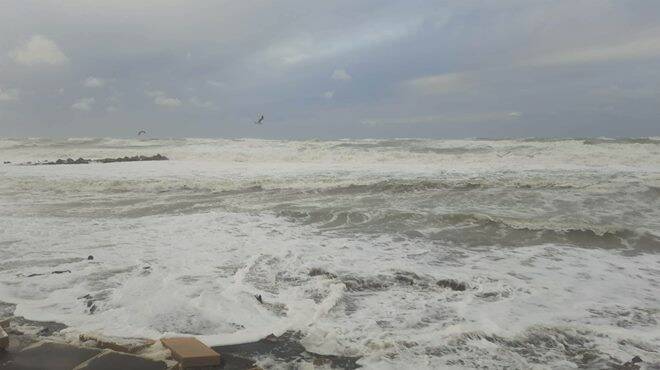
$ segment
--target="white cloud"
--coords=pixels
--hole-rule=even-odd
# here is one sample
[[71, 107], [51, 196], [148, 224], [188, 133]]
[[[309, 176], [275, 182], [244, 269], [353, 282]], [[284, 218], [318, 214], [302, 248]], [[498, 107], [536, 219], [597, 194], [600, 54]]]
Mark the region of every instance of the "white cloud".
[[201, 108], [208, 108], [206, 109], [214, 108], [215, 106], [212, 102], [208, 101], [204, 101], [196, 97], [193, 97], [189, 99], [189, 100], [192, 105]]
[[344, 69], [335, 69], [331, 77], [335, 80], [348, 81], [352, 79], [352, 76], [348, 74], [346, 70]]
[[76, 101], [71, 107], [71, 108], [76, 110], [87, 111], [91, 110], [96, 100], [92, 97], [88, 97], [86, 98], [81, 98]]
[[333, 99], [334, 97], [334, 91], [327, 91], [322, 94], [322, 96], [323, 98], [328, 99]]
[[0, 102], [5, 101], [14, 101], [18, 100], [19, 96], [19, 91], [16, 89], [6, 89], [0, 88]]
[[114, 112], [118, 111], [118, 108], [115, 106], [110, 105], [112, 106], [107, 106], [106, 109], [107, 112]]
[[100, 87], [104, 87], [107, 83], [108, 81], [104, 79], [90, 76], [83, 82], [84, 86], [93, 88]]
[[147, 91], [146, 93], [148, 96], [153, 98], [153, 102], [157, 105], [172, 108], [181, 106], [182, 104], [181, 100], [177, 98], [173, 97], [169, 97], [162, 91], [156, 90], [154, 91]]
[[444, 94], [468, 90], [474, 86], [475, 84], [474, 80], [463, 73], [449, 73], [445, 74], [442, 74], [427, 76], [410, 80], [404, 82], [404, 85], [418, 92], [429, 94]]
[[29, 40], [9, 53], [9, 55], [16, 63], [27, 66], [31, 66], [43, 64], [54, 65], [60, 65], [66, 63], [68, 60], [67, 56], [62, 52], [55, 42], [41, 35], [33, 35]]
[[657, 35], [605, 45], [555, 52], [528, 60], [520, 64], [531, 66], [554, 66], [584, 64], [611, 61], [630, 60], [660, 57], [660, 34]]
[[154, 103], [161, 106], [170, 107], [177, 107], [181, 105], [181, 101], [177, 98], [173, 98], [164, 96], [159, 96], [154, 99]]

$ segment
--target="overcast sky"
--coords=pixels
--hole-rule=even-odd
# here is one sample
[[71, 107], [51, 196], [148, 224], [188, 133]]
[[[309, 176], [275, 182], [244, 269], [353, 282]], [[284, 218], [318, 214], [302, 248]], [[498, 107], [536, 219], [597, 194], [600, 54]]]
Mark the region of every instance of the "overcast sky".
[[[134, 136], [138, 129], [146, 129], [152, 137], [253, 137], [276, 138], [415, 137], [660, 136], [660, 0], [496, 0], [488, 1], [352, 0], [330, 1], [286, 0], [280, 1], [158, 0], [56, 1], [4, 0], [0, 2], [0, 137], [45, 136]], [[252, 124], [262, 112], [266, 117], [263, 127]]]

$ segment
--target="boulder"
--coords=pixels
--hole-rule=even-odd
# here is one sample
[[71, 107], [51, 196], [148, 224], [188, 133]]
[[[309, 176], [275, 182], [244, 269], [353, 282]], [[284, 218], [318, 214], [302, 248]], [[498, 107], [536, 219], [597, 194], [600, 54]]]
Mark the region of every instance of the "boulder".
[[7, 329], [9, 328], [11, 320], [11, 318], [2, 318], [4, 319], [0, 319], [0, 328]]
[[120, 352], [129, 353], [136, 353], [154, 344], [154, 340], [143, 338], [129, 338], [123, 337], [105, 336], [94, 333], [86, 333], [78, 335], [81, 342], [92, 342], [96, 348], [109, 349]]
[[466, 283], [451, 279], [441, 279], [443, 280], [438, 280], [436, 284], [441, 287], [451, 289], [455, 291], [464, 291], [468, 288]]
[[115, 370], [119, 369], [124, 370], [164, 370], [168, 367], [163, 361], [157, 361], [133, 355], [111, 351], [106, 351], [76, 366], [73, 370]]
[[61, 343], [49, 342], [38, 342], [12, 355], [13, 368], [20, 369], [36, 369], [63, 370], [70, 370], [85, 361], [99, 354], [102, 350], [80, 347]]
[[0, 327], [0, 351], [5, 351], [9, 345], [9, 337], [2, 327]]
[[178, 361], [183, 368], [194, 367], [206, 367], [217, 366], [221, 364], [221, 359], [219, 354], [195, 338], [189, 337], [180, 337], [176, 338], [167, 338], [161, 339], [162, 344], [171, 351], [172, 357]]

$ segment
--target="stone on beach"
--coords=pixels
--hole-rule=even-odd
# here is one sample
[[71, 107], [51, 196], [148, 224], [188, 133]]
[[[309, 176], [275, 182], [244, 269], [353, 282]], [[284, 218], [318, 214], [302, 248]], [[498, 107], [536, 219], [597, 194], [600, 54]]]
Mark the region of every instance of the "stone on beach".
[[0, 351], [2, 351], [6, 350], [9, 345], [9, 337], [2, 327], [0, 327]]
[[89, 348], [83, 348], [67, 344], [52, 342], [38, 342], [16, 353], [10, 354], [10, 358], [3, 364], [4, 358], [0, 362], [0, 368], [19, 369], [36, 369], [63, 370], [70, 370], [85, 361], [101, 353], [101, 350]]
[[162, 344], [171, 351], [172, 357], [178, 361], [182, 368], [212, 366], [216, 366], [221, 364], [221, 359], [218, 353], [195, 338], [187, 337], [180, 337], [178, 338], [167, 338], [161, 339]]
[[106, 336], [94, 333], [85, 333], [79, 335], [79, 340], [82, 342], [93, 342], [95, 347], [103, 349], [109, 349], [120, 352], [131, 353], [136, 353], [154, 344], [154, 340], [143, 338], [132, 338], [122, 337]]
[[0, 328], [7, 329], [9, 328], [11, 320], [11, 318], [2, 318], [4, 319], [0, 319]]
[[105, 351], [78, 365], [72, 370], [114, 370], [118, 369], [125, 370], [164, 370], [168, 367], [163, 361], [157, 361], [129, 354], [112, 351]]

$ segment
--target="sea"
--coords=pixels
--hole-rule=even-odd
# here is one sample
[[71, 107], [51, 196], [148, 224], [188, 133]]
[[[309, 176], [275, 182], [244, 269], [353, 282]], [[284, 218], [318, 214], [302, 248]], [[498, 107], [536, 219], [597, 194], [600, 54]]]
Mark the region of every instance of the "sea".
[[[508, 368], [521, 369], [609, 368], [638, 356], [646, 363], [660, 363], [660, 137], [643, 138], [513, 139], [430, 140], [422, 139], [303, 140], [220, 139], [0, 138], [0, 301], [15, 304], [15, 316], [64, 323], [70, 333], [95, 331], [109, 335], [157, 338], [174, 335], [193, 335], [209, 345], [241, 343], [290, 332], [298, 333], [302, 345], [312, 353], [356, 358], [364, 369]], [[168, 157], [166, 161], [42, 165], [38, 162], [71, 158], [95, 159], [158, 154]], [[277, 368], [315, 366], [301, 362], [294, 365], [263, 357], [260, 363]]]

